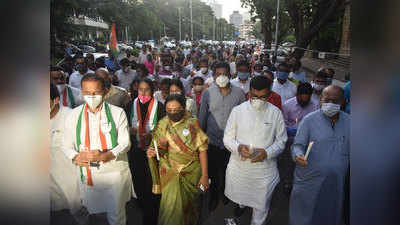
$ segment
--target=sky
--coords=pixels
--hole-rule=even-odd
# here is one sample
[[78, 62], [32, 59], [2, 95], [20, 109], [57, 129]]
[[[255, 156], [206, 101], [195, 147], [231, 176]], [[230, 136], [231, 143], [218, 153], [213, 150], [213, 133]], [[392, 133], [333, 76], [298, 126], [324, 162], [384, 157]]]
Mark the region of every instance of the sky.
[[[249, 10], [241, 7], [241, 3], [240, 0], [215, 0], [216, 2], [222, 5], [222, 15], [229, 23], [229, 17], [233, 12], [234, 11], [239, 11], [239, 13], [243, 14], [244, 12], [248, 12]], [[202, 0], [203, 2], [207, 2], [207, 0]]]

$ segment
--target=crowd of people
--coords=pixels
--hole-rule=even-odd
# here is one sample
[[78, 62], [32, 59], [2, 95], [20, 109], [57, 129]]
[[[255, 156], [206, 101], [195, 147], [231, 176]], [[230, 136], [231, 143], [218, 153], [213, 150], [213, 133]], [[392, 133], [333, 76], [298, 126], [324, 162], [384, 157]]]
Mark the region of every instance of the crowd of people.
[[269, 215], [272, 197], [279, 182], [290, 197], [289, 221], [291, 225], [342, 225], [345, 221], [346, 195], [348, 191], [350, 120], [350, 82], [344, 89], [332, 84], [334, 69], [322, 68], [310, 79], [302, 69], [300, 60], [288, 56], [282, 63], [255, 46], [195, 45], [191, 47], [164, 49], [159, 52], [145, 45], [138, 56], [116, 56], [110, 51], [107, 57], [94, 58], [93, 54], [68, 56], [61, 65], [50, 67], [51, 177], [51, 212], [68, 209], [79, 224], [88, 224], [89, 215], [106, 212], [109, 225], [126, 225], [126, 203], [134, 198], [143, 211], [143, 225], [194, 225], [199, 223], [200, 211], [199, 203], [203, 193], [209, 193], [208, 211], [213, 212], [220, 202], [225, 205], [232, 201], [235, 205], [233, 217], [240, 217], [246, 208], [252, 208], [251, 225], [263, 225]]

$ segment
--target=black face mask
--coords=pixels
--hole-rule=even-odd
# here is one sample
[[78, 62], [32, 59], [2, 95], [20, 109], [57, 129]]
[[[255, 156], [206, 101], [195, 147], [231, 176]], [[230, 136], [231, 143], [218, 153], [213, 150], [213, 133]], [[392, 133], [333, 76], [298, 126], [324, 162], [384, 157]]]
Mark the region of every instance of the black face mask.
[[179, 121], [183, 118], [184, 114], [185, 111], [183, 110], [179, 111], [181, 112], [173, 113], [167, 113], [168, 118], [172, 121], [174, 122], [178, 122]]

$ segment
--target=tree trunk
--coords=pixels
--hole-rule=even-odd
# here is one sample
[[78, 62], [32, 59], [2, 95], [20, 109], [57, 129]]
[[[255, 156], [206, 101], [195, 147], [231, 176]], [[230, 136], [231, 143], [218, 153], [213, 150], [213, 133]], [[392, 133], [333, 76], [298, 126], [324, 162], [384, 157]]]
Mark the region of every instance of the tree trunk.
[[269, 15], [265, 15], [262, 20], [262, 32], [264, 36], [264, 44], [265, 44], [264, 48], [266, 49], [270, 49], [271, 47], [272, 38], [271, 25], [271, 16]]

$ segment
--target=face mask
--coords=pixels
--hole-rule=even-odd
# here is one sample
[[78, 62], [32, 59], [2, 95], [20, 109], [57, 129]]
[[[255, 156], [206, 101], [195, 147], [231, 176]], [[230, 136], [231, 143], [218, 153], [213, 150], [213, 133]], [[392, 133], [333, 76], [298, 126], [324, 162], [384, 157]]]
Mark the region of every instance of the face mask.
[[249, 73], [245, 73], [239, 72], [237, 74], [239, 78], [239, 79], [244, 80], [248, 79], [249, 75]]
[[332, 78], [326, 78], [326, 81], [327, 85], [331, 85], [332, 83]]
[[206, 67], [202, 67], [201, 70], [201, 71], [204, 75], [207, 71], [209, 69]]
[[203, 87], [203, 85], [195, 85], [194, 88], [195, 91], [201, 91]]
[[267, 104], [268, 103], [264, 101], [259, 99], [251, 99], [250, 103], [251, 103], [252, 106], [256, 111], [260, 111], [266, 108]]
[[170, 66], [164, 66], [164, 68], [167, 72], [168, 71], [170, 70]]
[[151, 100], [151, 96], [138, 95], [140, 96], [138, 96], [139, 99], [142, 104], [145, 104]]
[[183, 110], [179, 111], [181, 112], [173, 113], [167, 113], [169, 119], [174, 122], [178, 122], [179, 121], [183, 118], [184, 114], [185, 111]]
[[102, 95], [84, 95], [83, 97], [85, 101], [92, 110], [96, 109], [102, 102], [103, 99]]
[[340, 105], [339, 104], [329, 103], [322, 103], [321, 105], [321, 109], [322, 111], [326, 116], [331, 117], [335, 115], [339, 112], [340, 108]]
[[262, 74], [256, 71], [254, 72], [254, 76], [258, 76]]
[[62, 94], [65, 89], [66, 85], [64, 84], [60, 84], [56, 85], [56, 86], [60, 94]]
[[282, 80], [287, 80], [289, 75], [287, 72], [283, 72], [279, 71], [278, 73], [277, 71], [277, 77]]
[[315, 84], [317, 83], [312, 82], [312, 87], [317, 91], [322, 91], [325, 87], [325, 85]]
[[229, 82], [229, 78], [225, 75], [219, 75], [216, 79], [215, 81], [218, 86], [222, 88], [226, 87]]

